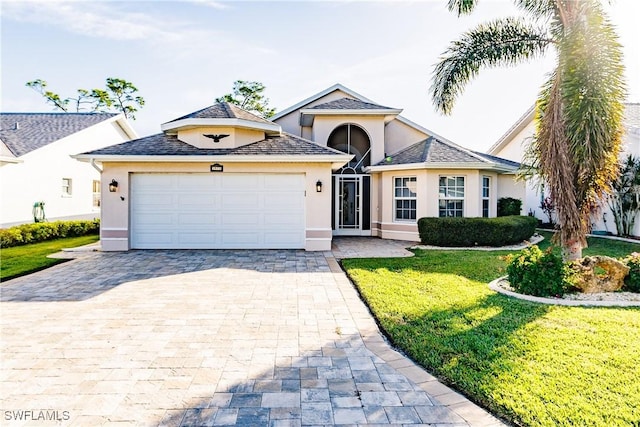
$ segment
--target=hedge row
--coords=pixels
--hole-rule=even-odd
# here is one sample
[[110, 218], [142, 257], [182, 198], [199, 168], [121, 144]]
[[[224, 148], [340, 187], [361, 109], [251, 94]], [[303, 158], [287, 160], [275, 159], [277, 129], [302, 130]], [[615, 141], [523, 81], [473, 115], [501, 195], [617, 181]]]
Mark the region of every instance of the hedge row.
[[494, 218], [473, 218], [451, 217], [439, 218], [431, 217], [419, 218], [418, 223], [419, 234], [422, 244], [449, 247], [497, 246], [501, 246], [519, 243], [530, 238], [534, 235], [537, 224], [537, 218], [526, 216], [507, 216]]
[[94, 234], [98, 234], [100, 223], [98, 219], [92, 220], [79, 220], [46, 222], [26, 224], [0, 230], [0, 247], [4, 248], [9, 247], [68, 237], [74, 237]]

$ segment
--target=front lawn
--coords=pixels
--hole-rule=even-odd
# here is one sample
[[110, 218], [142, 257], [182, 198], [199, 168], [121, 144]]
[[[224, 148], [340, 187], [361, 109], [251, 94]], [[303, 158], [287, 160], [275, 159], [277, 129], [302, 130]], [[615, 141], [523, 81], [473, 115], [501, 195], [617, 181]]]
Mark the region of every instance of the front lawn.
[[[504, 296], [488, 289], [487, 283], [504, 274], [505, 263], [499, 257], [510, 252], [448, 251], [418, 251], [415, 258], [344, 260], [343, 265], [383, 328], [394, 343], [441, 380], [497, 414], [519, 425], [536, 426], [579, 425], [640, 425], [640, 308], [587, 308], [540, 305]], [[640, 245], [601, 239], [591, 239], [585, 255], [597, 253], [619, 257], [640, 249]]]
[[98, 241], [99, 235], [89, 235], [86, 236], [66, 238], [19, 246], [0, 249], [0, 280], [4, 281], [40, 270], [67, 260], [46, 258], [49, 255], [58, 252], [64, 248], [70, 248], [89, 244]]

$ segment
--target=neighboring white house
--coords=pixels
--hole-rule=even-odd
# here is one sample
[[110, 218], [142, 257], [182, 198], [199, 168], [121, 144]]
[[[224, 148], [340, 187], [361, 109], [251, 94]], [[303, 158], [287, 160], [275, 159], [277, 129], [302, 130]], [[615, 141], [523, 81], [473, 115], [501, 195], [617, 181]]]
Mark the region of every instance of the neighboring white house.
[[[103, 194], [101, 241], [103, 250], [118, 250], [162, 248], [223, 248], [252, 249], [297, 248], [309, 250], [330, 250], [333, 235], [373, 236], [418, 241], [417, 219], [427, 216], [496, 217], [498, 199], [505, 196], [524, 197], [524, 185], [513, 182], [513, 174], [520, 164], [463, 148], [400, 116], [401, 110], [380, 105], [338, 84], [278, 113], [269, 121], [227, 103], [218, 103], [160, 125], [163, 133], [76, 155], [79, 160], [98, 163], [103, 169]], [[109, 191], [105, 187], [112, 181], [118, 184]]]
[[66, 219], [91, 219], [100, 217], [100, 173], [93, 165], [76, 161], [70, 156], [79, 152], [97, 149], [138, 137], [123, 115], [107, 113], [0, 113], [0, 183], [1, 187], [0, 228], [34, 221], [33, 210], [35, 202], [44, 202], [44, 210], [47, 220]]
[[[535, 132], [534, 115], [534, 108], [532, 107], [488, 150], [489, 154], [499, 156], [513, 161], [522, 162], [525, 149]], [[625, 157], [630, 154], [634, 156], [640, 156], [640, 103], [625, 103], [623, 147], [623, 152], [621, 156]], [[548, 218], [540, 208], [541, 202], [545, 196], [538, 185], [532, 181], [527, 182], [526, 195], [523, 201], [523, 214], [531, 213], [538, 218], [546, 222]], [[592, 230], [607, 231], [616, 234], [617, 230], [611, 212], [604, 201], [601, 205], [601, 210], [592, 216]], [[640, 235], [640, 217], [635, 223], [634, 235]]]

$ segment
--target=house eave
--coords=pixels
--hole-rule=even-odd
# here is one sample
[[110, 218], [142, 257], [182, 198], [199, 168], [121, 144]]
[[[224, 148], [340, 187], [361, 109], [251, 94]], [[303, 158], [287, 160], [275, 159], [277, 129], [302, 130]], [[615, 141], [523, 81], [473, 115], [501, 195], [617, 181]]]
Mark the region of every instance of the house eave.
[[353, 155], [282, 155], [193, 155], [189, 156], [175, 155], [100, 155], [79, 154], [70, 156], [77, 160], [86, 162], [107, 163], [149, 163], [153, 162], [162, 163], [180, 162], [183, 163], [202, 163], [215, 162], [238, 163], [330, 163], [336, 169], [341, 167], [352, 159]]
[[487, 154], [493, 155], [497, 155], [512, 139], [515, 135], [523, 130], [534, 119], [535, 115], [535, 105], [532, 105], [505, 133], [505, 134], [500, 137], [498, 141], [491, 146], [487, 151]]
[[433, 170], [459, 169], [472, 170], [488, 170], [495, 171], [499, 173], [515, 173], [517, 169], [512, 168], [493, 163], [483, 163], [479, 162], [475, 163], [465, 162], [433, 162], [425, 163], [420, 163], [395, 164], [391, 165], [376, 165], [370, 166], [364, 169], [366, 173], [374, 173], [387, 171], [406, 170], [422, 170], [426, 169]]
[[360, 100], [366, 102], [374, 103], [373, 101], [365, 97], [346, 87], [339, 83], [336, 83], [330, 87], [323, 90], [281, 111], [272, 116], [270, 120], [274, 121], [291, 113], [299, 109], [304, 106], [309, 104], [337, 90], [341, 91], [352, 97]]
[[138, 135], [129, 122], [127, 118], [123, 114], [119, 114], [119, 115], [113, 118], [113, 120], [122, 130], [127, 136], [130, 140], [137, 139]]
[[12, 164], [23, 163], [23, 160], [16, 157], [8, 156], [0, 156], [0, 165], [3, 164]]
[[402, 109], [312, 109], [304, 109], [300, 110], [300, 126], [311, 126], [316, 116], [346, 116], [344, 115], [353, 116], [384, 116], [384, 122], [388, 123], [399, 115], [402, 111]]
[[263, 131], [269, 135], [281, 135], [281, 126], [275, 123], [261, 123], [248, 120], [233, 118], [210, 118], [206, 119], [192, 118], [188, 118], [171, 122], [165, 123], [161, 125], [161, 130], [170, 134], [175, 134], [179, 130], [183, 130], [204, 127], [225, 127], [249, 129]]

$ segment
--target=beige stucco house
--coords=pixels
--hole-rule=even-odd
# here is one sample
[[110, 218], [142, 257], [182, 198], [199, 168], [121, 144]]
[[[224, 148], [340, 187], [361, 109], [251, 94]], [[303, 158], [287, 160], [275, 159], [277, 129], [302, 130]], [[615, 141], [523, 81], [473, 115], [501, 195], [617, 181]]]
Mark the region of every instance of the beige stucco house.
[[[534, 107], [530, 107], [488, 151], [489, 154], [517, 162], [522, 162], [524, 153], [535, 132]], [[621, 156], [625, 157], [630, 154], [636, 157], [640, 156], [640, 103], [625, 103], [623, 150]], [[547, 194], [537, 181], [533, 179], [526, 182], [526, 194], [523, 200], [523, 207], [524, 213], [530, 213], [534, 216], [546, 222], [548, 218], [540, 208], [541, 202]], [[599, 210], [591, 217], [593, 230], [608, 231], [616, 234], [617, 230], [610, 210], [605, 201], [601, 201]], [[636, 221], [634, 235], [640, 235], [640, 219]]]
[[136, 138], [136, 134], [123, 115], [104, 113], [0, 113], [0, 228], [34, 221], [33, 210], [35, 202], [43, 202], [47, 220], [66, 219], [91, 219], [100, 217], [100, 173], [92, 165], [74, 160], [70, 156], [79, 152], [93, 150]]
[[379, 105], [341, 85], [335, 85], [265, 120], [228, 103], [219, 103], [163, 124], [162, 133], [117, 145], [76, 155], [77, 159], [101, 164], [104, 185], [101, 238], [103, 250], [125, 250], [133, 248], [295, 248], [310, 250], [329, 250], [334, 235], [369, 236], [418, 241], [417, 219], [426, 216], [495, 216], [498, 197], [523, 197], [525, 188], [512, 179], [518, 163], [465, 149], [402, 117], [400, 109]]

